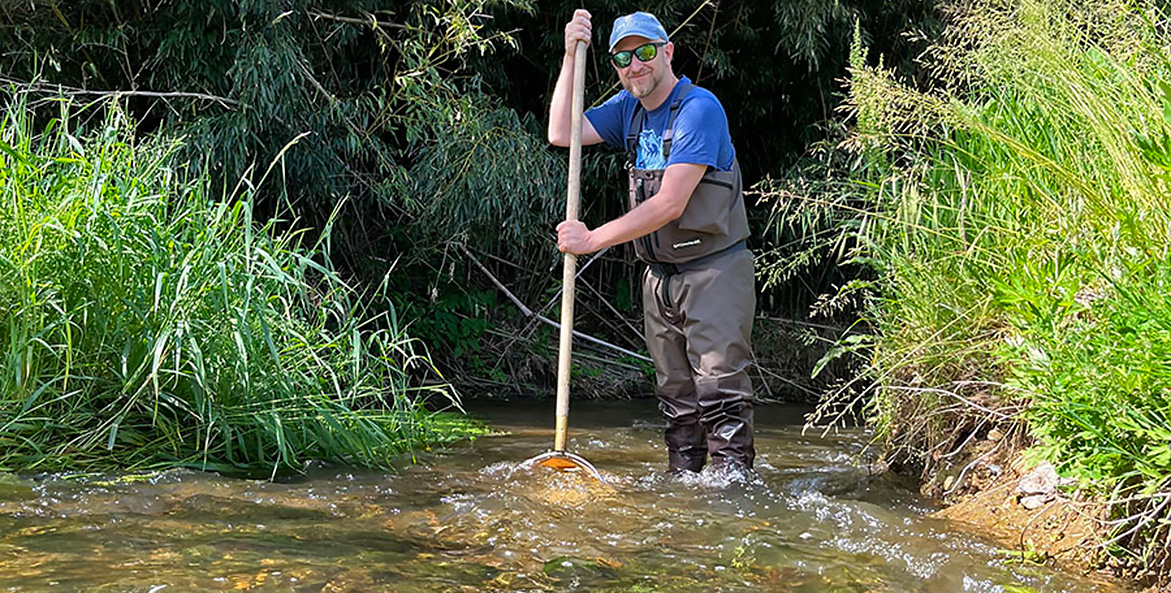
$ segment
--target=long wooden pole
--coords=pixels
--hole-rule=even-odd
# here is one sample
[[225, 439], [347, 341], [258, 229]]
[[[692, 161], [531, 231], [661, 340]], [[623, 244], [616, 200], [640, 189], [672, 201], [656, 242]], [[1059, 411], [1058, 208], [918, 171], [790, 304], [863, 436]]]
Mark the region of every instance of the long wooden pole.
[[[564, 257], [560, 339], [559, 349], [556, 420], [554, 452], [564, 452], [566, 447], [569, 405], [569, 389], [571, 369], [571, 356], [573, 329], [576, 259], [574, 254], [566, 253]], [[572, 108], [566, 216], [567, 221], [577, 220], [580, 195], [580, 184], [584, 98], [584, 87], [587, 43], [579, 41], [575, 49]]]

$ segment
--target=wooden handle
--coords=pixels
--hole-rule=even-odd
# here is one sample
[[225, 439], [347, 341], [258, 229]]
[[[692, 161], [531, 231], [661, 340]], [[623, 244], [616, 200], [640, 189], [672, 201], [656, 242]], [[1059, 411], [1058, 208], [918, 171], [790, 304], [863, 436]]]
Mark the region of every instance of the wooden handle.
[[[556, 421], [554, 451], [564, 452], [566, 447], [569, 404], [569, 396], [576, 268], [576, 258], [574, 254], [566, 253], [564, 257], [563, 280], [558, 369]], [[566, 213], [566, 220], [577, 220], [580, 195], [580, 184], [584, 98], [584, 87], [587, 43], [579, 41], [575, 49], [575, 60], [573, 84], [572, 111]]]

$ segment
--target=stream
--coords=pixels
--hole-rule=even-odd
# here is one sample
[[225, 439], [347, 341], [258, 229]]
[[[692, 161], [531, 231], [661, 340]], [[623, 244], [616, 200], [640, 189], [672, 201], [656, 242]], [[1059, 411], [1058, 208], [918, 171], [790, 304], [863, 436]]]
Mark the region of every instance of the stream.
[[973, 529], [930, 517], [933, 506], [890, 475], [868, 472], [867, 434], [861, 430], [801, 434], [802, 408], [772, 405], [757, 408], [757, 475], [711, 473], [666, 475], [660, 423], [653, 400], [573, 403], [568, 449], [590, 460], [609, 480], [603, 487], [578, 475], [526, 469], [521, 462], [548, 449], [552, 441], [553, 403], [475, 404], [470, 411], [499, 433], [403, 460], [397, 473], [315, 465], [303, 475], [273, 482], [227, 478], [183, 469], [143, 476], [0, 478], [0, 592], [63, 591], [169, 593], [180, 591], [397, 592], [563, 591], [616, 592], [780, 592], [825, 593], [899, 592], [946, 593], [1123, 592], [1119, 585], [1013, 559]]

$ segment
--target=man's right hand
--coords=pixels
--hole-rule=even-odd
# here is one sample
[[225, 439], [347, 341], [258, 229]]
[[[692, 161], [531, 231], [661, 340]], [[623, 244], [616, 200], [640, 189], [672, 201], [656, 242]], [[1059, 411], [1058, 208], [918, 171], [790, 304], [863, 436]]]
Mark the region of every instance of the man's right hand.
[[586, 9], [576, 9], [572, 18], [565, 26], [565, 47], [566, 55], [573, 57], [578, 41], [584, 41], [587, 45], [590, 43], [592, 30], [591, 25], [591, 15]]

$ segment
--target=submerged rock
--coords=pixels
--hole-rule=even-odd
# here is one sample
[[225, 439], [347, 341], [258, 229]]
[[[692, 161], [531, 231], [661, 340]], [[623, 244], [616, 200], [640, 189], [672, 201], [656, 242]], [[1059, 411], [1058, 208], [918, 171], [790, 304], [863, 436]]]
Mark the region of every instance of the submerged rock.
[[34, 482], [22, 478], [15, 474], [10, 473], [0, 472], [0, 500], [6, 500], [27, 498], [33, 496]]
[[615, 579], [618, 575], [615, 569], [620, 563], [604, 559], [593, 559], [577, 558], [569, 556], [561, 556], [545, 563], [543, 571], [546, 576], [559, 580], [584, 581], [595, 582], [599, 580]]

